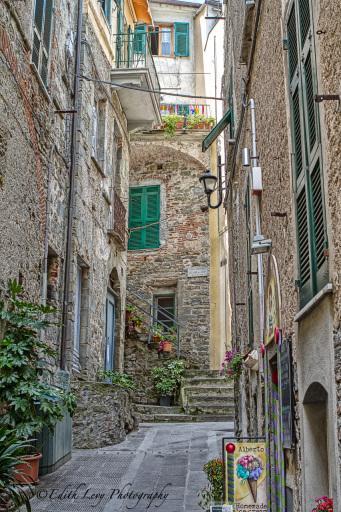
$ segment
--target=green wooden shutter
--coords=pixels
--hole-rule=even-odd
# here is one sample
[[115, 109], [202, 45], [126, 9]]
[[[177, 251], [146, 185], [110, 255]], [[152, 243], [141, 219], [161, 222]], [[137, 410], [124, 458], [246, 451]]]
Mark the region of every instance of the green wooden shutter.
[[[138, 187], [136, 188], [131, 188], [129, 195], [129, 228], [135, 228], [143, 226], [143, 216], [142, 212], [143, 200], [143, 187]], [[142, 248], [142, 234], [143, 230], [139, 229], [135, 230], [133, 229], [130, 233], [128, 248], [130, 250], [137, 250]]]
[[159, 247], [160, 243], [159, 237], [160, 227], [160, 186], [155, 186], [151, 187], [146, 187], [145, 192], [145, 218], [146, 224], [153, 224], [145, 229], [145, 248], [155, 248]]
[[[160, 236], [159, 238], [160, 227], [159, 223], [160, 219], [160, 186], [151, 186], [149, 187], [135, 187], [130, 189], [129, 200], [129, 229], [131, 229], [128, 247], [129, 250], [138, 250], [152, 248], [158, 248], [160, 244]], [[142, 229], [133, 230], [139, 227]]]
[[300, 285], [300, 306], [304, 306], [328, 281], [328, 265], [325, 253], [327, 242], [325, 221], [321, 148], [320, 139], [318, 112], [314, 99], [316, 92], [316, 76], [313, 33], [311, 27], [310, 0], [295, 0], [288, 18], [287, 26], [288, 40], [288, 59], [290, 84], [291, 126], [294, 156], [294, 170], [296, 197], [296, 210], [298, 257]]
[[146, 28], [146, 24], [140, 24], [135, 26], [134, 37], [133, 41], [134, 53], [137, 54], [143, 54], [144, 56], [146, 49], [146, 37], [147, 33]]
[[174, 25], [174, 46], [175, 44], [174, 52], [175, 56], [180, 56], [185, 57], [189, 56], [189, 23], [183, 23], [176, 22]]

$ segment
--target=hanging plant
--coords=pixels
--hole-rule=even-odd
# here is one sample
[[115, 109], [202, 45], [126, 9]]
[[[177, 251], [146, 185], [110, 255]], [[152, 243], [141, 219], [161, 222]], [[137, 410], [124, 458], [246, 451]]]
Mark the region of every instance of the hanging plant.
[[242, 372], [243, 361], [243, 357], [240, 352], [233, 349], [232, 350], [226, 351], [224, 359], [221, 366], [220, 374], [225, 376], [227, 380], [234, 380], [239, 378]]

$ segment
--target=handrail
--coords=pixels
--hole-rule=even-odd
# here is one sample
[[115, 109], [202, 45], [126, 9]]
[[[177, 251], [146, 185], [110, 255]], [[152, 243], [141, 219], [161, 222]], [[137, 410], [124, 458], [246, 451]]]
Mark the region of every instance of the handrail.
[[[178, 321], [177, 317], [171, 314], [164, 308], [155, 305], [147, 300], [142, 296], [130, 290], [128, 286], [127, 291], [127, 302], [135, 307], [149, 317], [149, 319], [155, 319], [155, 312], [162, 312], [163, 315], [170, 320], [176, 325], [177, 349], [177, 357], [180, 357], [180, 327], [184, 327], [184, 325]], [[149, 323], [148, 344], [152, 343], [151, 342], [151, 327], [153, 323], [156, 323], [162, 326], [167, 332], [171, 332], [171, 328], [161, 320], [155, 320], [157, 321]], [[147, 310], [142, 307], [137, 301], [137, 300], [141, 302], [146, 306], [148, 306]], [[129, 298], [129, 295], [133, 295], [136, 299]]]

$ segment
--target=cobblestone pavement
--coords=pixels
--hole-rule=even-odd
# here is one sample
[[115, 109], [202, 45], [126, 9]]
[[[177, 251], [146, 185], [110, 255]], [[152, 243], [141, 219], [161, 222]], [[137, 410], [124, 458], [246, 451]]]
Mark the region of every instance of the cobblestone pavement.
[[206, 485], [206, 477], [201, 468], [207, 461], [221, 455], [221, 438], [232, 433], [232, 423], [214, 423], [168, 424], [143, 424], [138, 432], [130, 434], [124, 442], [117, 445], [95, 450], [78, 450], [74, 452], [72, 460], [53, 473], [42, 478], [35, 497], [32, 501], [32, 512], [126, 512], [130, 510], [137, 512], [147, 511], [174, 512], [198, 512], [202, 510], [198, 505], [198, 492]]

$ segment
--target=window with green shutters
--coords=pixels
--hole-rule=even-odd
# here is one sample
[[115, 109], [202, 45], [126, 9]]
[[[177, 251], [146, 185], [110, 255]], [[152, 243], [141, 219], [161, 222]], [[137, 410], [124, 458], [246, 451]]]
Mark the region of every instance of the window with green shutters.
[[175, 22], [174, 25], [174, 56], [180, 56], [185, 57], [189, 56], [189, 23], [185, 23]]
[[291, 125], [295, 192], [296, 198], [296, 212], [300, 299], [301, 308], [328, 282], [328, 263], [326, 255], [327, 243], [323, 186], [322, 161], [318, 110], [313, 96], [317, 93], [316, 83], [317, 79], [315, 63], [314, 42], [314, 33], [312, 23], [310, 0], [294, 0], [287, 20], [288, 50], [288, 63], [290, 87]]
[[147, 31], [146, 24], [139, 24], [135, 26], [135, 27], [133, 39], [133, 44], [134, 52], [135, 54], [144, 55], [146, 50], [146, 43]]
[[130, 188], [129, 199], [129, 224], [130, 234], [128, 248], [130, 250], [136, 250], [158, 248], [160, 244], [160, 186], [147, 186], [143, 187], [136, 187]]
[[48, 78], [48, 67], [50, 47], [53, 13], [53, 0], [36, 0], [35, 6], [34, 25], [33, 45], [32, 54], [32, 61], [40, 75], [43, 82], [46, 86]]

